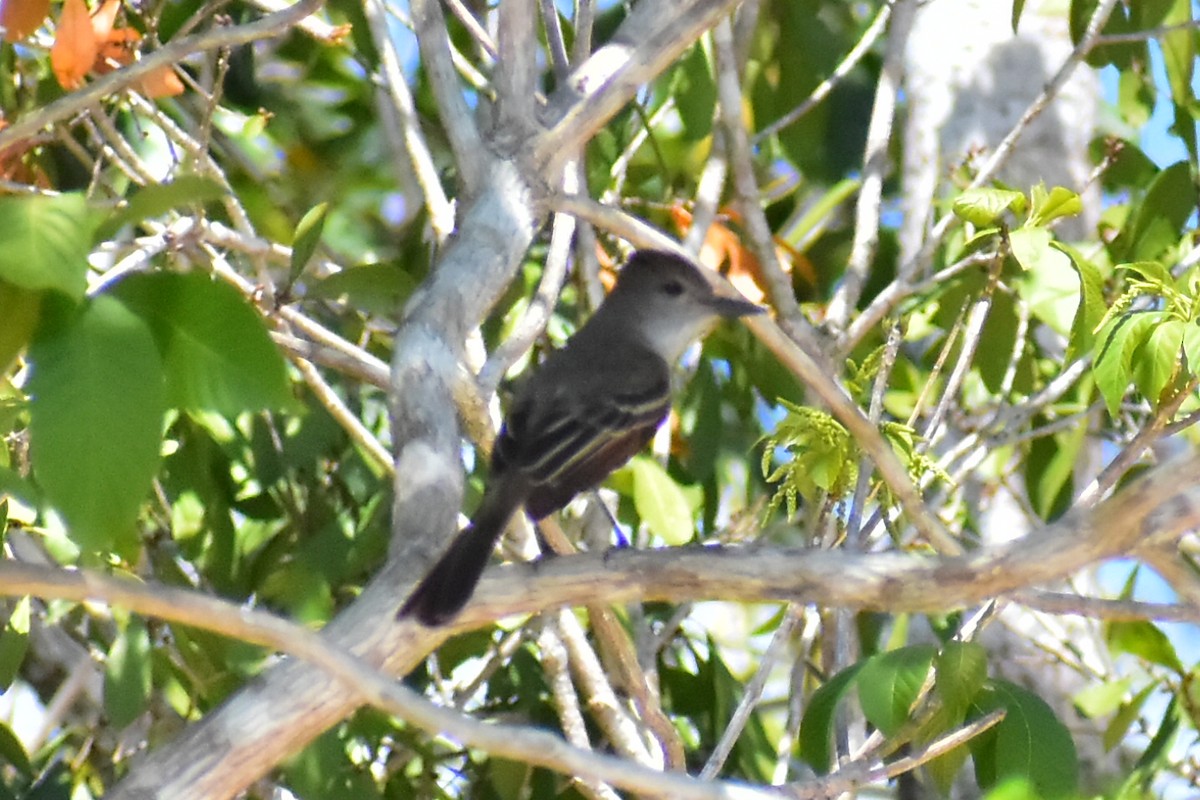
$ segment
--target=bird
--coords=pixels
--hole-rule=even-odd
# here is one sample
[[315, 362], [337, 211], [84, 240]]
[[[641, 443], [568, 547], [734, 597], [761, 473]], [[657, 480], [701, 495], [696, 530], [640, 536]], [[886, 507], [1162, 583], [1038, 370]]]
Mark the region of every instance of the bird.
[[397, 616], [414, 617], [429, 628], [450, 622], [469, 601], [500, 536], [521, 506], [534, 522], [562, 508], [578, 493], [593, 488], [645, 447], [670, 411], [672, 368], [690, 344], [705, 335], [719, 320], [760, 313], [765, 309], [741, 297], [718, 291], [695, 262], [667, 250], [637, 249], [619, 272], [614, 287], [589, 319], [560, 349], [551, 353], [517, 391], [493, 447], [489, 479], [475, 515], [408, 597]]

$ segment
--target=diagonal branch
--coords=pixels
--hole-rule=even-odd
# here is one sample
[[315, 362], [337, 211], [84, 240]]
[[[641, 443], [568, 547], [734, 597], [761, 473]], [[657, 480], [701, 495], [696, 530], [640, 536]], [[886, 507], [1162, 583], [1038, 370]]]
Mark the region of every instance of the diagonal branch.
[[674, 4], [637, 3], [615, 35], [572, 72], [565, 84], [550, 99], [545, 130], [532, 144], [534, 164], [549, 164], [547, 174], [558, 173], [567, 157], [584, 144], [633, 97], [638, 89], [658, 75], [704, 32], [737, 5], [737, 0], [682, 0]]

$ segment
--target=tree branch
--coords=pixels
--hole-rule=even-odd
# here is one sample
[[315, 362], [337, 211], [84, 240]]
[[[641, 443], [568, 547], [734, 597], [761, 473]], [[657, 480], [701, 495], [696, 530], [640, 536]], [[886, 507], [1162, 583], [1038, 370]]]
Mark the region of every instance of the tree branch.
[[171, 66], [196, 53], [236, 46], [279, 35], [320, 8], [325, 0], [300, 0], [292, 6], [251, 23], [236, 26], [215, 28], [200, 34], [172, 40], [167, 44], [130, 65], [110, 73], [19, 119], [0, 132], [0, 151], [54, 123], [63, 121], [130, 86], [158, 69]]
[[861, 554], [835, 550], [756, 548], [690, 547], [642, 551], [631, 549], [559, 557], [543, 562], [508, 566], [487, 571], [471, 603], [453, 625], [455, 631], [467, 630], [503, 616], [560, 605], [616, 604], [648, 600], [679, 602], [704, 598], [757, 602], [789, 602], [901, 612], [947, 611], [1064, 578], [1089, 565], [1132, 552], [1148, 540], [1164, 541], [1200, 526], [1200, 460], [1199, 456], [1155, 469], [1107, 501], [1089, 509], [1077, 509], [1060, 520], [1003, 547], [986, 548], [961, 556], [931, 558], [896, 552]]
[[612, 38], [572, 72], [565, 84], [550, 99], [547, 114], [547, 129], [532, 142], [533, 163], [550, 165], [547, 173], [557, 173], [565, 159], [575, 152], [633, 97], [638, 88], [658, 75], [705, 31], [736, 6], [738, 0], [682, 0], [666, 6], [650, 3], [637, 4]]

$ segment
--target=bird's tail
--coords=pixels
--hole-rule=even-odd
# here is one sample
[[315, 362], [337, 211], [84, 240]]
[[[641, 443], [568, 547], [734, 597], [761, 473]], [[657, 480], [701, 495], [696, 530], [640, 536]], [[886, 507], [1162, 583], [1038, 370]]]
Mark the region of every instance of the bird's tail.
[[430, 627], [442, 625], [454, 618], [468, 602], [487, 564], [497, 541], [504, 531], [515, 508], [505, 492], [485, 496], [474, 522], [460, 532], [447, 550], [410, 595], [399, 612], [398, 617], [414, 616], [423, 624]]

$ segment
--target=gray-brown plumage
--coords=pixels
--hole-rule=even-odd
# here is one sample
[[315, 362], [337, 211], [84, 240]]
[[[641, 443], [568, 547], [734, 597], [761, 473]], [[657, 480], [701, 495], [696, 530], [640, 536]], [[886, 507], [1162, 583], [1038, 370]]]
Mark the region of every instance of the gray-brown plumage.
[[406, 601], [399, 615], [413, 615], [426, 625], [441, 625], [454, 617], [469, 600], [495, 546], [513, 514], [522, 506], [535, 521], [563, 507], [577, 494], [596, 485], [645, 446], [669, 412], [671, 367], [690, 343], [704, 334], [721, 318], [757, 313], [763, 309], [741, 298], [717, 294], [697, 266], [671, 252], [638, 250], [619, 274], [616, 286], [587, 323], [558, 351], [552, 353], [517, 393], [493, 449], [490, 479], [472, 523], [459, 535]]

